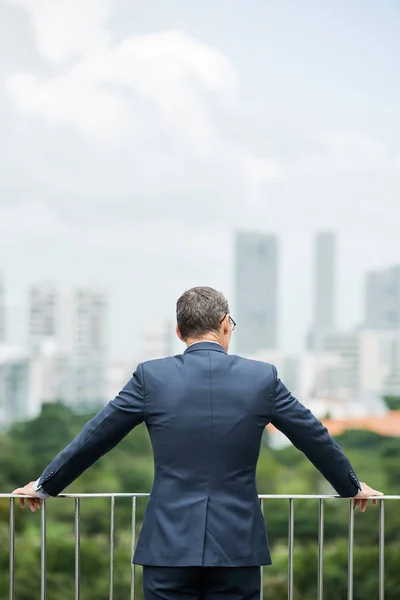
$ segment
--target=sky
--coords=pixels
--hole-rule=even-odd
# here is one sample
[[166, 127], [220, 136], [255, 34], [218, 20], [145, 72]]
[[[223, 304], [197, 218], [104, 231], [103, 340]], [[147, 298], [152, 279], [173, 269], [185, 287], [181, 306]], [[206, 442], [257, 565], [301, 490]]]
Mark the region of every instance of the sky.
[[280, 242], [280, 343], [284, 351], [299, 351], [312, 319], [312, 238], [318, 230], [335, 230], [338, 235], [338, 315], [341, 328], [363, 320], [363, 284], [365, 271], [400, 263], [400, 36], [400, 3], [396, 0], [303, 0], [241, 0], [151, 0], [0, 0], [0, 265], [10, 302], [24, 309], [28, 286], [49, 279], [63, 285], [99, 284], [110, 289], [110, 345], [113, 357], [128, 358], [139, 350], [141, 332], [174, 315], [176, 297], [193, 285], [210, 285], [227, 293], [234, 317], [234, 234], [237, 228], [278, 234]]

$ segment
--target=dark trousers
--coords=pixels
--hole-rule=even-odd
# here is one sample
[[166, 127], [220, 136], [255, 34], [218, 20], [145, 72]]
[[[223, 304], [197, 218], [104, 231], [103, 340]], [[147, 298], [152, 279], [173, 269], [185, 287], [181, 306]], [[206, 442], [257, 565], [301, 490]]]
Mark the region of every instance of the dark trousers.
[[143, 566], [143, 587], [145, 600], [260, 600], [260, 567], [161, 567]]

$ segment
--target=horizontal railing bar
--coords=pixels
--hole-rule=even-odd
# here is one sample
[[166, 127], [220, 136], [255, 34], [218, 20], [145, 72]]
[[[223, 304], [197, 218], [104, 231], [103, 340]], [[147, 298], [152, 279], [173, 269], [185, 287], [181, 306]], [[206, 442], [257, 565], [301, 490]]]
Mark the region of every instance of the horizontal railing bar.
[[[149, 497], [151, 493], [81, 493], [79, 494], [61, 494], [56, 497], [59, 498], [109, 498], [114, 497], [116, 498]], [[288, 494], [266, 495], [260, 494], [258, 499], [322, 499], [349, 500], [349, 498], [342, 497], [335, 495], [306, 495]], [[371, 495], [370, 499], [396, 500], [400, 500], [400, 495], [383, 495], [385, 496], [373, 497]], [[0, 494], [0, 499], [20, 498], [23, 497], [25, 498], [30, 496], [10, 494]]]

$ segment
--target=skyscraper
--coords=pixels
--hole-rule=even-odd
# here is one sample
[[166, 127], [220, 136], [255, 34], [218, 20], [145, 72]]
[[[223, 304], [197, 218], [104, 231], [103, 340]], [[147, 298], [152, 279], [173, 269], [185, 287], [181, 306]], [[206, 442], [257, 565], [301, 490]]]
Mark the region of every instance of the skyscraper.
[[365, 327], [369, 329], [380, 329], [384, 330], [393, 329], [400, 329], [400, 266], [393, 267], [379, 271], [370, 272], [366, 274], [365, 297]]
[[316, 235], [315, 242], [314, 267], [314, 285], [313, 304], [312, 325], [308, 345], [310, 350], [318, 350], [323, 344], [323, 340], [326, 335], [334, 331], [335, 327], [336, 283], [336, 237], [334, 233], [330, 232], [320, 232]]
[[106, 360], [107, 354], [107, 297], [103, 290], [92, 288], [81, 288], [75, 290], [73, 303], [74, 311], [71, 317], [75, 333], [72, 342], [72, 355], [71, 359], [73, 382], [72, 396], [79, 405], [100, 404], [104, 402], [107, 386]]
[[238, 325], [235, 335], [235, 346], [238, 353], [245, 354], [252, 354], [263, 349], [276, 349], [278, 344], [278, 244], [276, 235], [247, 232], [237, 232], [235, 243], [235, 315]]

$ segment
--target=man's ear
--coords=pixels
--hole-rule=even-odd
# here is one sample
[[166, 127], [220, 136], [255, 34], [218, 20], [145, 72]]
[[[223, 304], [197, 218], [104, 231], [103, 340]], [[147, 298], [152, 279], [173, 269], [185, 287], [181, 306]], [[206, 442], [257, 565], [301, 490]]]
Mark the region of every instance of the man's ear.
[[227, 314], [222, 323], [223, 331], [224, 335], [228, 335], [230, 333], [230, 329], [229, 314], [228, 316]]

